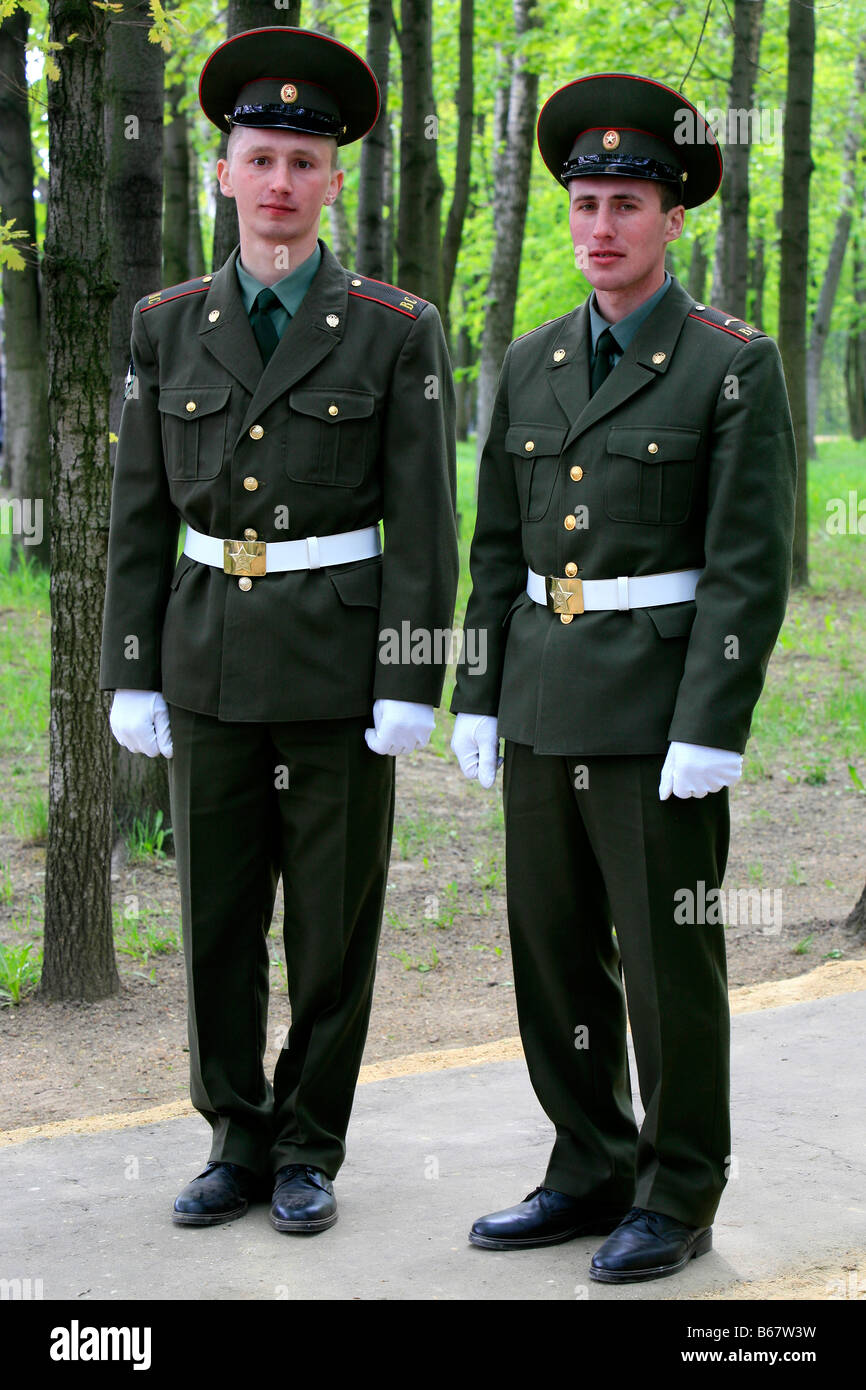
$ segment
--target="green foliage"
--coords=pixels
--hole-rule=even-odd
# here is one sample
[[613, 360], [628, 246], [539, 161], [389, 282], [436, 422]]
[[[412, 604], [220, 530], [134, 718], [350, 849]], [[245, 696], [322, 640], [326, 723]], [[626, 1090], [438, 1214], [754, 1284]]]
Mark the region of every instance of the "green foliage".
[[[19, 1004], [24, 994], [35, 989], [38, 985], [41, 974], [42, 960], [42, 949], [32, 943], [26, 943], [19, 945], [0, 945], [0, 1008]], [[32, 959], [30, 952], [35, 952]]]
[[147, 812], [144, 817], [134, 819], [130, 830], [126, 838], [130, 861], [135, 862], [152, 857], [165, 858], [163, 846], [166, 837], [173, 833], [170, 827], [163, 828], [163, 812], [159, 808], [155, 813]]

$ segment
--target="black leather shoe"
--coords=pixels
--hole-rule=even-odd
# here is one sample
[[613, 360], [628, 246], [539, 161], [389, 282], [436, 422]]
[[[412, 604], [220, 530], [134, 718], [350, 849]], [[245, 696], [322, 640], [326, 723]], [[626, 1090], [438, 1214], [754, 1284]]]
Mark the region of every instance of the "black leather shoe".
[[475, 1222], [469, 1234], [470, 1243], [488, 1249], [522, 1249], [561, 1243], [585, 1234], [603, 1234], [614, 1229], [623, 1218], [623, 1208], [604, 1207], [585, 1198], [577, 1198], [542, 1186], [537, 1188], [515, 1206], [483, 1217]]
[[690, 1227], [667, 1215], [634, 1206], [593, 1258], [590, 1269], [591, 1278], [600, 1282], [619, 1283], [639, 1282], [669, 1276], [684, 1268], [688, 1261], [706, 1253], [712, 1248], [712, 1227]]
[[270, 1215], [271, 1222], [277, 1230], [289, 1233], [312, 1234], [325, 1230], [336, 1222], [338, 1214], [333, 1184], [324, 1172], [308, 1165], [290, 1164], [279, 1168], [274, 1177], [273, 1202]]
[[172, 1218], [175, 1223], [202, 1226], [214, 1225], [239, 1218], [247, 1211], [249, 1200], [257, 1197], [259, 1180], [250, 1169], [228, 1162], [210, 1162], [203, 1171], [184, 1188], [175, 1200]]

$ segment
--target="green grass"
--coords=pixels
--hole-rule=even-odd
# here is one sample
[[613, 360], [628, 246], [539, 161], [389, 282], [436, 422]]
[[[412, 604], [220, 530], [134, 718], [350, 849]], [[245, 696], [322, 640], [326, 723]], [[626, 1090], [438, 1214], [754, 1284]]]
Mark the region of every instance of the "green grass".
[[171, 827], [163, 827], [163, 812], [159, 808], [154, 814], [148, 813], [142, 818], [135, 818], [126, 839], [130, 862], [138, 862], [152, 857], [165, 858], [165, 853], [163, 847], [166, 837], [172, 834]]
[[0, 945], [0, 1007], [17, 1006], [25, 994], [35, 989], [38, 985], [41, 974], [42, 958], [42, 948], [33, 942], [12, 945]]
[[175, 952], [181, 948], [180, 935], [175, 925], [166, 926], [164, 918], [169, 917], [174, 924], [175, 914], [169, 911], [143, 911], [128, 919], [116, 905], [113, 912], [115, 947], [116, 951], [144, 965], [154, 956]]

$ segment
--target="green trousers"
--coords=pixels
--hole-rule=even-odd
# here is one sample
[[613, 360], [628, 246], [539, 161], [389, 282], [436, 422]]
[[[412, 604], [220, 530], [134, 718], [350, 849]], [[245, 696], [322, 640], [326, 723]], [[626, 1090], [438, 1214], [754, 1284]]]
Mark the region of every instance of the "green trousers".
[[[520, 1031], [532, 1084], [557, 1133], [544, 1185], [572, 1195], [655, 1210], [694, 1226], [711, 1224], [724, 1187], [730, 1156], [729, 1099], [729, 1021], [723, 924], [701, 920], [707, 893], [721, 885], [728, 851], [729, 811], [727, 790], [701, 798], [658, 800], [658, 785], [663, 756], [567, 757], [535, 755], [528, 746], [506, 742], [504, 772], [508, 914]], [[639, 1131], [632, 1111], [626, 1044], [626, 1008], [623, 975], [645, 1117]], [[694, 895], [693, 921], [688, 918], [689, 891]]]
[[[210, 1160], [233, 1161], [266, 1176], [288, 1162], [308, 1163], [334, 1178], [345, 1156], [345, 1137], [368, 1025], [392, 831], [394, 804], [394, 758], [372, 754], [363, 739], [368, 718], [286, 723], [230, 723], [170, 705], [173, 757], [169, 763], [172, 818], [180, 886], [188, 993], [191, 1099], [213, 1128]], [[284, 939], [291, 1024], [270, 1081], [262, 1062], [268, 1041], [269, 959], [267, 940], [280, 873], [284, 890]], [[270, 1033], [279, 1035], [290, 1019], [281, 999]]]

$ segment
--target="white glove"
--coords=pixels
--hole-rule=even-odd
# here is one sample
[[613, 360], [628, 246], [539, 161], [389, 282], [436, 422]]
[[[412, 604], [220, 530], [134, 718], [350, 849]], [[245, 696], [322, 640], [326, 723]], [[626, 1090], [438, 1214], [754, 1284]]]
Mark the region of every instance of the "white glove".
[[729, 750], [672, 741], [662, 770], [659, 787], [659, 799], [665, 800], [673, 793], [676, 797], [683, 798], [695, 797], [702, 798], [709, 792], [715, 792], [724, 787], [734, 785], [742, 773], [742, 755]]
[[451, 747], [466, 778], [471, 780], [477, 776], [482, 787], [488, 789], [493, 786], [497, 770], [504, 760], [498, 754], [497, 718], [493, 716], [483, 716], [466, 713], [457, 713]]
[[434, 711], [432, 706], [394, 700], [384, 699], [374, 701], [373, 712], [375, 729], [366, 729], [365, 734], [366, 743], [373, 752], [384, 755], [396, 755], [413, 751], [426, 745], [434, 726]]
[[172, 758], [173, 750], [168, 709], [161, 692], [123, 689], [115, 692], [110, 714], [110, 724], [115, 740], [130, 751], [155, 757], [161, 754], [168, 758]]

